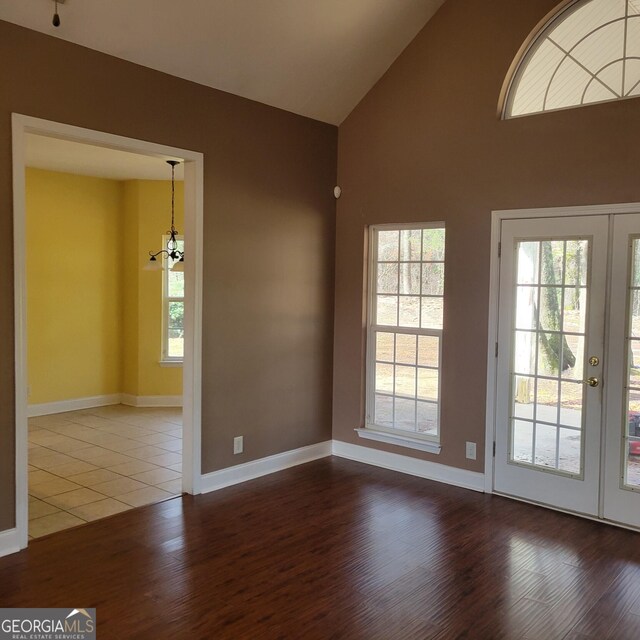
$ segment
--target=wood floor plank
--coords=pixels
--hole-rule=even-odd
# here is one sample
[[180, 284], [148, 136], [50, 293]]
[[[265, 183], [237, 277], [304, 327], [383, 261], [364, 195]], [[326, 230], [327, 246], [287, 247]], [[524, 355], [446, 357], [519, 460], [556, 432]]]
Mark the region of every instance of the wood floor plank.
[[98, 638], [152, 638], [280, 639], [447, 640], [454, 638], [577, 640], [638, 637], [640, 596], [640, 535], [498, 497], [483, 495], [332, 457], [203, 496], [187, 496], [131, 511], [33, 541], [25, 552], [0, 559], [0, 607], [97, 607]]

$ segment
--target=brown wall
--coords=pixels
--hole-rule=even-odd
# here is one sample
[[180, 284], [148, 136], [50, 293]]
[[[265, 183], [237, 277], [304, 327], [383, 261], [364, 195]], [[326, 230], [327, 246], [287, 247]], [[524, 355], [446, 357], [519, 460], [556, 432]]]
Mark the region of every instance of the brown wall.
[[[12, 238], [11, 111], [205, 153], [203, 420], [203, 473], [331, 438], [332, 320], [335, 216], [336, 128], [154, 71], [0, 21], [0, 189], [0, 238]], [[10, 255], [6, 255], [0, 281], [3, 306], [0, 315], [0, 407], [0, 531], [14, 525], [14, 461], [13, 280]], [[232, 456], [232, 436], [245, 435], [245, 454]]]
[[[503, 82], [517, 51], [540, 20], [558, 4], [558, 0], [487, 0], [448, 0], [440, 10], [348, 118], [339, 130], [338, 181], [343, 190], [337, 212], [333, 430], [335, 439], [388, 450], [472, 470], [483, 471], [490, 238], [491, 210], [640, 201], [640, 144], [640, 100], [635, 99], [504, 121], [497, 119], [497, 104]], [[442, 395], [442, 453], [438, 456], [360, 441], [352, 429], [363, 424], [364, 353], [363, 276], [365, 228], [371, 223], [445, 220], [447, 225], [447, 249]], [[479, 459], [474, 462], [465, 460], [466, 440], [478, 442]]]

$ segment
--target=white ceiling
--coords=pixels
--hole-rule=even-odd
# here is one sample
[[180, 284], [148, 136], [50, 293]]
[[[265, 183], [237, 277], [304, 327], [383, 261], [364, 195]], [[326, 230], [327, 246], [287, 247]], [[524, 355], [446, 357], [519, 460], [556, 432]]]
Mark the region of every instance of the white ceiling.
[[445, 0], [68, 0], [58, 7], [62, 25], [56, 29], [51, 25], [53, 0], [1, 0], [0, 18], [158, 70], [332, 124], [340, 124], [429, 20]]
[[[170, 180], [171, 170], [165, 159], [148, 156], [32, 134], [26, 134], [26, 166], [41, 169], [119, 180], [143, 179], [152, 180]], [[183, 180], [183, 167], [179, 164], [176, 168], [176, 179]]]

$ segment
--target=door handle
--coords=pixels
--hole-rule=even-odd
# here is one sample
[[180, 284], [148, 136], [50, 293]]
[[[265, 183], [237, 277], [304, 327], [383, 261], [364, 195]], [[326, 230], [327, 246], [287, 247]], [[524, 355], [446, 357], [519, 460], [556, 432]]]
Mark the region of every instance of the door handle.
[[586, 384], [591, 387], [598, 387], [600, 383], [599, 379], [595, 377], [591, 377], [584, 381], [584, 384]]

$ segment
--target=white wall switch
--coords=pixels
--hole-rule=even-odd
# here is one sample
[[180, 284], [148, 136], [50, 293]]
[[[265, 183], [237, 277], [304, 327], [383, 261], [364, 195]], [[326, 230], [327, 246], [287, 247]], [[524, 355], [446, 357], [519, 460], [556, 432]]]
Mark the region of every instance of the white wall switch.
[[474, 442], [466, 442], [466, 457], [467, 459], [476, 460], [477, 455], [476, 452], [476, 443]]
[[233, 453], [235, 454], [239, 454], [243, 452], [243, 436], [236, 436], [238, 437], [234, 437], [233, 446]]

